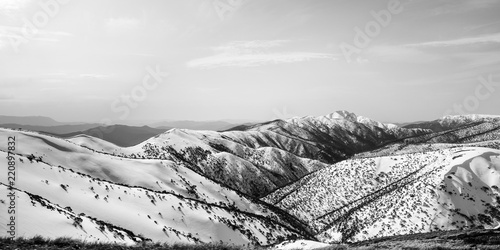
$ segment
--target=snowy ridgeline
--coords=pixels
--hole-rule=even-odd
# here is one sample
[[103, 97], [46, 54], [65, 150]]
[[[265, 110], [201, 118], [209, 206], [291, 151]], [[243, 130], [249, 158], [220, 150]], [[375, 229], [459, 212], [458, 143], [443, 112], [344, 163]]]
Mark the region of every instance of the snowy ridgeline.
[[[4, 137], [15, 136], [18, 142], [16, 151], [17, 165], [17, 180], [15, 185], [17, 202], [17, 236], [29, 237], [39, 235], [53, 237], [69, 236], [88, 241], [118, 242], [130, 244], [149, 239], [154, 241], [195, 243], [196, 242], [224, 242], [238, 244], [271, 244], [290, 237], [304, 237], [296, 225], [285, 220], [267, 205], [257, 201], [253, 201], [198, 174], [178, 163], [166, 160], [152, 160], [132, 159], [104, 154], [82, 147], [68, 141], [34, 133], [0, 129], [1, 158], [0, 165], [7, 166]], [[7, 196], [6, 178], [2, 174], [1, 183], [1, 199]], [[3, 211], [7, 211], [8, 202], [2, 202], [0, 206]]]
[[291, 185], [278, 190], [263, 199], [274, 204], [307, 222], [316, 230], [318, 238], [326, 242], [345, 241], [360, 241], [378, 237], [426, 232], [438, 230], [463, 229], [481, 226], [489, 228], [497, 227], [500, 222], [500, 150], [475, 147], [450, 148], [420, 153], [412, 153], [404, 155], [347, 160], [316, 172]]

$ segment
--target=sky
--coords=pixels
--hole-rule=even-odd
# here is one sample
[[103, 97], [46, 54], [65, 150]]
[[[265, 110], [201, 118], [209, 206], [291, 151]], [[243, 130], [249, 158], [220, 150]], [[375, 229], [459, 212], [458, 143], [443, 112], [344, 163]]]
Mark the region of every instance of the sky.
[[22, 116], [48, 116], [60, 121], [127, 123], [131, 121], [186, 120], [260, 120], [283, 119], [295, 116], [321, 116], [340, 110], [347, 110], [379, 121], [402, 122], [436, 119], [445, 115], [462, 114], [500, 114], [500, 0], [209, 0], [0, 0], [0, 114]]

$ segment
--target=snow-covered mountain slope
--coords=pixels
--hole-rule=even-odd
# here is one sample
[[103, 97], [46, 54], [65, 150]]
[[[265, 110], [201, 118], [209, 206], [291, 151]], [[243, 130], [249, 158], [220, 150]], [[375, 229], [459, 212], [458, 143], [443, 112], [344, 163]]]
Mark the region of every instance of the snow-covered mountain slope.
[[431, 130], [435, 132], [440, 132], [448, 130], [455, 129], [472, 124], [478, 124], [488, 122], [492, 123], [496, 123], [500, 122], [500, 116], [490, 115], [478, 115], [475, 114], [471, 115], [452, 115], [443, 117], [440, 119], [432, 121], [427, 121], [411, 123], [401, 126], [407, 128], [414, 128], [427, 129]]
[[99, 138], [98, 138], [84, 134], [80, 134], [69, 138], [67, 138], [67, 140], [76, 144], [87, 148], [96, 150], [101, 152], [105, 152], [111, 154], [120, 155], [124, 155], [126, 154], [122, 147], [120, 147], [112, 143]]
[[458, 147], [420, 153], [412, 153], [392, 156], [346, 160], [307, 176], [296, 182], [278, 190], [263, 199], [274, 204], [291, 213], [309, 224], [316, 230], [317, 238], [325, 242], [344, 241], [359, 241], [377, 237], [443, 230], [468, 228], [480, 226], [492, 228], [500, 225], [500, 194], [498, 189], [500, 182], [500, 150], [475, 147]]
[[292, 182], [309, 173], [328, 165], [319, 161], [306, 158], [302, 158], [281, 149], [272, 147], [263, 147], [257, 148], [234, 142], [233, 138], [244, 135], [236, 135], [228, 133], [220, 133], [209, 131], [195, 131], [174, 129], [127, 150], [133, 150], [137, 153], [133, 156], [138, 158], [171, 159], [182, 162], [195, 171], [201, 174], [245, 193], [258, 197], [268, 193], [272, 190]]
[[[180, 162], [166, 160], [125, 158], [97, 152], [66, 140], [30, 132], [0, 129], [0, 165], [7, 166], [7, 138], [12, 135], [16, 137], [16, 170], [17, 179], [15, 184], [18, 214], [18, 236], [30, 237], [36, 235], [51, 237], [69, 236], [90, 241], [120, 242], [130, 244], [139, 241], [148, 240], [166, 242], [217, 242], [221, 241], [237, 244], [245, 244], [249, 243], [267, 245], [289, 238], [310, 238], [305, 226], [286, 213], [269, 205], [222, 186], [198, 174]], [[1, 174], [0, 183], [1, 197], [7, 197], [7, 177]], [[7, 202], [0, 202], [0, 209], [7, 211]], [[126, 148], [122, 153], [128, 153]]]
[[[464, 123], [455, 128], [439, 132], [430, 133], [407, 138], [403, 140], [397, 141], [380, 148], [368, 152], [364, 152], [357, 155], [359, 157], [369, 157], [395, 155], [413, 152], [421, 152], [436, 149], [454, 147], [447, 144], [466, 144], [498, 148], [494, 142], [500, 140], [500, 119], [496, 119], [484, 118], [486, 119], [475, 122], [470, 122]], [[460, 118], [457, 122], [461, 122]]]
[[[363, 124], [369, 127], [376, 127], [384, 129], [393, 129], [395, 130], [399, 127], [393, 124], [385, 124], [371, 119], [363, 116], [359, 116], [351, 112], [345, 111], [337, 111], [335, 112], [325, 116], [315, 117], [310, 117], [310, 118], [318, 120], [320, 120], [325, 123], [331, 123], [333, 119], [334, 120], [343, 120], [350, 121], [350, 122]], [[294, 119], [292, 120], [299, 122], [300, 124], [300, 119]]]
[[343, 111], [331, 114], [326, 116], [295, 118], [284, 121], [280, 120], [252, 126], [244, 131], [232, 131], [220, 132], [173, 129], [126, 150], [133, 153], [132, 157], [154, 159], [172, 159], [184, 162], [189, 167], [196, 172], [240, 191], [256, 197], [261, 197], [278, 188], [293, 182], [306, 175], [338, 161], [345, 159], [354, 154], [375, 148], [389, 142], [429, 132], [421, 129], [408, 129], [400, 128], [394, 125], [384, 124]]
[[276, 121], [249, 128], [247, 131], [259, 131], [266, 134], [271, 132], [306, 144], [305, 148], [311, 145], [318, 149], [309, 154], [300, 148], [296, 149], [286, 150], [300, 156], [320, 160], [327, 163], [333, 163], [345, 159], [354, 154], [373, 149], [393, 141], [413, 136], [425, 134], [431, 131], [422, 129], [406, 129], [390, 124], [385, 124], [345, 111], [338, 111], [325, 116], [293, 118], [285, 121]]

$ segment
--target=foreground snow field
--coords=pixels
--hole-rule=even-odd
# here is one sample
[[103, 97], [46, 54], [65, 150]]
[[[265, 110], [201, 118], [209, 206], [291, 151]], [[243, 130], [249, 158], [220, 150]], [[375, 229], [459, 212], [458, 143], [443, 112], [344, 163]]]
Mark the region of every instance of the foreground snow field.
[[[268, 206], [215, 183], [180, 164], [166, 160], [131, 159], [99, 153], [64, 140], [34, 133], [0, 129], [0, 164], [7, 166], [5, 141], [8, 136], [15, 136], [17, 140], [17, 177], [16, 184], [18, 204], [18, 235], [28, 237], [39, 235], [50, 237], [69, 236], [90, 241], [105, 241], [129, 243], [149, 239], [156, 241], [183, 242], [216, 242], [220, 241], [241, 244], [253, 243], [266, 245], [292, 235], [300, 236], [296, 225], [291, 225]], [[2, 197], [7, 197], [6, 177], [2, 174], [1, 185]], [[2, 210], [6, 210], [7, 203], [1, 203]], [[27, 159], [32, 153], [36, 159]]]
[[500, 195], [498, 187], [500, 183], [500, 150], [478, 147], [457, 147], [457, 148], [382, 157], [351, 159], [336, 164], [307, 176], [299, 181], [276, 191], [263, 199], [274, 204], [312, 225], [317, 232], [317, 237], [327, 242], [337, 242], [341, 240], [358, 241], [387, 236], [428, 232], [438, 230], [446, 230], [472, 228], [480, 225], [489, 228], [498, 227], [500, 220]]

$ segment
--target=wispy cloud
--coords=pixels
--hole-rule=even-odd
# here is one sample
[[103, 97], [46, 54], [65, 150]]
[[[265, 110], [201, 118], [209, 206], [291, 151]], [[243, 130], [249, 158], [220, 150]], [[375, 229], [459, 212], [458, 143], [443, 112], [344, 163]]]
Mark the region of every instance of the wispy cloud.
[[493, 34], [475, 37], [458, 38], [458, 39], [439, 41], [435, 41], [419, 43], [405, 45], [408, 47], [436, 47], [459, 46], [468, 45], [483, 44], [496, 43], [500, 43], [500, 33], [495, 33], [497, 34]]
[[488, 22], [490, 23], [484, 23], [476, 25], [469, 25], [464, 27], [464, 30], [467, 32], [484, 29], [484, 28], [488, 28], [492, 26], [496, 27], [497, 26], [500, 24], [500, 20], [496, 20], [498, 21]]
[[333, 55], [329, 54], [299, 52], [286, 53], [280, 53], [256, 55], [219, 55], [198, 59], [188, 62], [188, 67], [210, 68], [231, 66], [236, 67], [248, 67], [259, 66], [271, 63], [277, 64], [280, 63], [288, 63], [299, 62], [308, 60], [313, 59], [318, 59], [333, 58]]
[[234, 42], [213, 48], [213, 50], [218, 54], [211, 56], [192, 60], [187, 63], [187, 66], [193, 68], [200, 68], [207, 69], [219, 67], [252, 67], [270, 64], [291, 63], [305, 61], [313, 59], [320, 59], [335, 58], [336, 56], [332, 54], [308, 52], [291, 52], [287, 51], [283, 52], [270, 52], [269, 49], [281, 46], [290, 41], [284, 40], [274, 40], [270, 41], [242, 41]]

